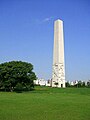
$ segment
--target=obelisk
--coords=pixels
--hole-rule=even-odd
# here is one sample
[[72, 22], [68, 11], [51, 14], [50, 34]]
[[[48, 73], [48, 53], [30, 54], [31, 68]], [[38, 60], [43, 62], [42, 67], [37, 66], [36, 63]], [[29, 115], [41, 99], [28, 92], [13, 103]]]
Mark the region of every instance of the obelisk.
[[63, 21], [59, 19], [55, 21], [54, 24], [54, 43], [53, 58], [53, 63], [52, 78], [52, 85], [50, 86], [55, 87], [61, 87], [65, 88], [65, 67], [64, 63], [65, 65], [64, 60], [64, 41], [63, 26]]

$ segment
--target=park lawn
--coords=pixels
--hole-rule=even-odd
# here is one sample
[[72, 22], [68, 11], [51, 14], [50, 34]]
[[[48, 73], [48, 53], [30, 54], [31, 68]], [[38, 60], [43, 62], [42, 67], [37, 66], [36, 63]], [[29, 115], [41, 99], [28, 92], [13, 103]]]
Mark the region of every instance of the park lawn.
[[0, 92], [0, 120], [90, 120], [90, 88], [64, 88], [66, 89], [60, 88], [62, 89], [58, 88], [40, 87], [36, 87], [36, 90], [29, 92], [18, 93], [10, 92]]

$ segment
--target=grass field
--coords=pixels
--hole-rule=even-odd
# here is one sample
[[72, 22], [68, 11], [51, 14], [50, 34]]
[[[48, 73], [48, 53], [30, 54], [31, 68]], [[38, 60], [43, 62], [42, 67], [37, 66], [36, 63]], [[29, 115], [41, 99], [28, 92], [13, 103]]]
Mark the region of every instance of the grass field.
[[17, 93], [4, 92], [0, 92], [0, 120], [90, 120], [90, 89], [88, 88], [70, 88], [62, 89], [56, 88], [40, 87], [36, 87], [36, 90], [31, 92]]

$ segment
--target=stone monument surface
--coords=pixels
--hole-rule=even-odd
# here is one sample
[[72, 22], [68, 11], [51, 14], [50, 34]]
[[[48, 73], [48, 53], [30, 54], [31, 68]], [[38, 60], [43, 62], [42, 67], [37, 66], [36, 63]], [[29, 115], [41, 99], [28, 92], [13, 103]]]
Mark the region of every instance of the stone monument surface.
[[64, 42], [63, 27], [63, 21], [59, 19], [55, 21], [54, 24], [54, 42], [53, 57], [53, 63], [52, 78], [52, 85], [50, 86], [55, 87], [61, 87], [65, 88], [65, 67], [64, 63], [65, 65], [64, 60]]

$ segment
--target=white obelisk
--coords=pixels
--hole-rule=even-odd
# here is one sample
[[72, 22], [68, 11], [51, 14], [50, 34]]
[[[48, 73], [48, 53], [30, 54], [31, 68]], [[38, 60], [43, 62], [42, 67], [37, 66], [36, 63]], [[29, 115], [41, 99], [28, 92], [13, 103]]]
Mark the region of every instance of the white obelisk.
[[61, 87], [65, 88], [65, 72], [64, 57], [64, 42], [63, 27], [63, 21], [58, 19], [58, 20], [55, 21], [54, 26], [54, 44], [53, 59], [53, 63], [52, 78], [52, 87]]

